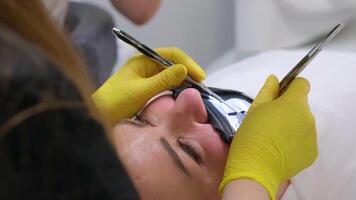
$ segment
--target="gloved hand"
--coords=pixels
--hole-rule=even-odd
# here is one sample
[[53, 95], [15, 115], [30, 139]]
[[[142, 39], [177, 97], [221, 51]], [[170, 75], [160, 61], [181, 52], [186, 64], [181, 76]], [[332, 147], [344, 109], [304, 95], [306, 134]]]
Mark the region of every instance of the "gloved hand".
[[117, 72], [106, 81], [92, 96], [95, 103], [101, 112], [106, 116], [109, 121], [113, 124], [125, 118], [130, 118], [140, 110], [149, 99], [157, 94], [174, 86], [179, 86], [188, 74], [196, 81], [201, 81], [205, 79], [205, 74], [201, 67], [190, 57], [180, 49], [172, 47], [174, 48], [164, 48], [156, 49], [157, 53], [177, 64], [166, 69], [162, 66], [143, 55], [138, 55], [134, 56]]
[[316, 130], [314, 118], [308, 106], [307, 96], [309, 89], [309, 83], [304, 78], [296, 78], [290, 85], [282, 96], [278, 97], [279, 87], [278, 79], [274, 76], [269, 76], [252, 105], [232, 142], [225, 169], [224, 176], [219, 188], [220, 193], [223, 193], [224, 187], [230, 182], [236, 179], [250, 179], [254, 180], [263, 186], [267, 191], [271, 199], [275, 199], [278, 188], [282, 182], [297, 174], [298, 172], [312, 164], [315, 160], [317, 156], [317, 145]]

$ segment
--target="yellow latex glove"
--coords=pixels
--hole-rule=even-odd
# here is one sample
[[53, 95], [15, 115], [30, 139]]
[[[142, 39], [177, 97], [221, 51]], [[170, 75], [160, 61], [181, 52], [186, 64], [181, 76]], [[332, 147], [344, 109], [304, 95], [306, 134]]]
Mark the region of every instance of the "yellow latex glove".
[[205, 74], [201, 67], [190, 57], [180, 49], [172, 47], [174, 48], [163, 48], [155, 49], [160, 55], [177, 64], [166, 69], [159, 64], [149, 59], [145, 56], [140, 54], [132, 57], [123, 67], [106, 81], [92, 96], [95, 103], [99, 109], [108, 119], [111, 123], [115, 123], [125, 118], [130, 118], [139, 111], [150, 98], [157, 94], [174, 86], [179, 86], [188, 74], [196, 81], [201, 81], [205, 79]]
[[296, 78], [287, 89], [283, 95], [278, 97], [279, 84], [276, 76], [270, 75], [257, 96], [231, 144], [228, 160], [225, 169], [224, 176], [219, 188], [220, 193], [222, 193], [226, 185], [230, 182], [236, 179], [250, 179], [254, 180], [263, 186], [267, 191], [271, 199], [275, 199], [278, 188], [283, 181], [287, 180], [314, 162], [318, 154], [315, 121], [308, 105], [307, 97], [309, 90], [309, 85], [308, 81], [302, 78]]

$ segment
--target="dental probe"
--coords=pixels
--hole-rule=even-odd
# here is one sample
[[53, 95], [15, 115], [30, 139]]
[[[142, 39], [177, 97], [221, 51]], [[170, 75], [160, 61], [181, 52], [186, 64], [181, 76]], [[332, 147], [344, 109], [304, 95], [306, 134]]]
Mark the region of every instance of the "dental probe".
[[289, 85], [296, 77], [311, 61], [322, 49], [325, 45], [329, 42], [344, 28], [344, 24], [340, 23], [332, 29], [325, 37], [324, 39], [323, 39], [308, 52], [296, 65], [292, 70], [288, 72], [288, 73], [282, 80], [279, 85], [280, 87], [279, 94], [282, 94]]
[[[140, 52], [148, 57], [153, 60], [165, 66], [169, 67], [174, 65], [174, 63], [162, 57], [152, 49], [145, 45], [140, 42], [125, 32], [119, 29], [115, 28], [112, 29], [113, 33], [120, 39], [129, 44], [135, 48]], [[195, 81], [189, 76], [185, 77], [185, 82], [201, 90], [206, 92], [210, 95], [214, 97], [231, 109], [236, 112], [238, 113], [238, 111], [232, 106], [227, 103], [219, 96], [212, 91], [206, 86], [203, 83]]]

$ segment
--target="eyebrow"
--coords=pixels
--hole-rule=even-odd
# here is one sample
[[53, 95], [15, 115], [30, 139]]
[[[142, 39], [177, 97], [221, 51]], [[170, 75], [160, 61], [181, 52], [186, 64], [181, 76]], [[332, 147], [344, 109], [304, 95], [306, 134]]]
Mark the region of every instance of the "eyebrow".
[[177, 153], [163, 136], [162, 138], [161, 136], [160, 141], [164, 148], [168, 153], [173, 160], [176, 166], [181, 170], [187, 175], [190, 177], [192, 177], [192, 176], [187, 169], [180, 158]]

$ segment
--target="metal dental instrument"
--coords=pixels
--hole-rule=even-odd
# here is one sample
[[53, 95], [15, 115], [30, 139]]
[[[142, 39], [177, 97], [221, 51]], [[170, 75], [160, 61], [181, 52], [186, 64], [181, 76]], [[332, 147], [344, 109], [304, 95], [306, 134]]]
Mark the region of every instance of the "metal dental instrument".
[[[129, 44], [138, 50], [138, 51], [147, 56], [153, 60], [165, 66], [169, 67], [174, 65], [174, 63], [162, 57], [154, 51], [154, 50], [143, 44], [125, 32], [116, 28], [113, 28], [113, 33], [120, 39]], [[185, 82], [191, 85], [196, 88], [206, 92], [217, 99], [235, 112], [238, 112], [235, 108], [227, 103], [219, 96], [212, 91], [206, 86], [203, 83], [195, 81], [190, 77], [188, 75], [185, 80]]]
[[280, 85], [279, 95], [280, 93], [281, 95], [284, 91], [289, 85], [296, 77], [311, 61], [322, 49], [325, 45], [329, 42], [344, 28], [344, 24], [341, 24], [341, 23], [336, 26], [326, 35], [324, 39], [323, 39], [315, 46], [309, 51], [307, 55], [302, 58], [291, 71], [289, 71], [287, 75], [283, 78], [279, 85]]

